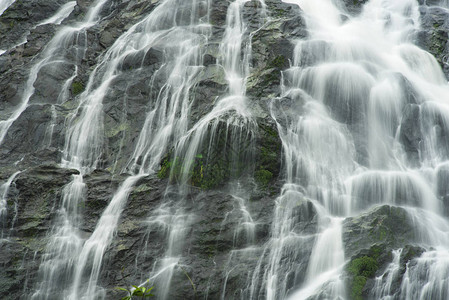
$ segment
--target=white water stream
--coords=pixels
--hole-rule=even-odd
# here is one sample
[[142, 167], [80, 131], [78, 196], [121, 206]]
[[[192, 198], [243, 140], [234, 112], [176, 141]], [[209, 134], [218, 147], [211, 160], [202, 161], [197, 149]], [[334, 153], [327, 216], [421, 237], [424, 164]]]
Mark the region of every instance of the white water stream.
[[54, 15], [49, 18], [44, 20], [35, 27], [40, 26], [48, 24], [54, 24], [58, 25], [71, 14], [74, 9], [76, 5], [76, 1], [70, 1], [63, 5]]
[[6, 238], [4, 230], [5, 230], [5, 226], [7, 214], [8, 214], [7, 207], [8, 193], [11, 186], [11, 185], [16, 177], [20, 172], [19, 170], [18, 172], [16, 172], [7, 179], [7, 181], [0, 185], [0, 237], [0, 241], [5, 238]]
[[[63, 160], [61, 166], [78, 169], [82, 174], [73, 176], [73, 181], [63, 188], [60, 207], [57, 212], [58, 217], [55, 221], [55, 226], [50, 233], [51, 237], [39, 269], [39, 279], [36, 283], [36, 291], [31, 295], [31, 299], [49, 299], [60, 297], [67, 294], [67, 284], [73, 276], [73, 269], [77, 262], [75, 258], [80, 252], [83, 241], [80, 235], [79, 229], [81, 214], [79, 208], [85, 199], [86, 187], [82, 175], [91, 170], [96, 161], [88, 160], [89, 156], [84, 152], [86, 159], [72, 159], [72, 161]], [[86, 30], [97, 23], [100, 19], [98, 14], [107, 0], [96, 0], [86, 14], [85, 19], [73, 26], [66, 26], [60, 29], [47, 46], [38, 62], [32, 67], [30, 73], [21, 103], [9, 118], [1, 124], [0, 141], [1, 142], [10, 126], [15, 122], [22, 112], [28, 107], [28, 103], [35, 90], [34, 85], [38, 75], [42, 68], [51, 65], [54, 69], [69, 63], [74, 65], [73, 72], [63, 86], [64, 90], [68, 88], [77, 73], [77, 65], [84, 56], [86, 49]], [[67, 13], [68, 8], [65, 4], [50, 22], [59, 22]], [[50, 144], [53, 129], [51, 124], [46, 139]], [[64, 150], [64, 157], [74, 157], [68, 154], [68, 150]], [[63, 90], [60, 95], [68, 92]], [[66, 138], [70, 141], [70, 135]]]
[[[440, 68], [432, 56], [413, 45], [414, 34], [419, 28], [418, 3], [411, 0], [390, 1], [372, 0], [367, 3], [359, 17], [341, 18], [343, 5], [338, 1], [318, 0], [314, 1], [288, 0], [303, 9], [310, 35], [307, 39], [296, 43], [294, 66], [284, 74], [288, 80], [284, 96], [304, 104], [304, 113], [296, 120], [287, 118], [287, 125], [279, 125], [284, 146], [289, 181], [305, 186], [305, 196], [319, 202], [323, 209], [317, 209], [318, 215], [330, 219], [317, 236], [308, 263], [307, 274], [299, 290], [290, 294], [289, 299], [321, 298], [346, 299], [348, 294], [341, 282], [345, 260], [341, 238], [341, 224], [334, 217], [347, 217], [368, 209], [374, 205], [387, 204], [417, 208], [408, 210], [418, 231], [424, 230], [422, 244], [428, 251], [407, 268], [400, 293], [392, 296], [389, 286], [395, 275], [398, 262], [393, 261], [379, 281], [385, 277], [385, 287], [376, 286], [371, 292], [384, 299], [391, 297], [403, 299], [444, 299], [447, 295], [448, 222], [441, 217], [422, 217], [441, 213], [441, 204], [435, 193], [435, 174], [447, 158], [447, 148], [435, 130], [437, 125], [446, 133], [449, 102], [449, 86]], [[406, 106], [416, 104], [419, 108], [419, 118], [414, 121], [422, 134], [422, 141], [416, 157], [405, 153], [401, 138], [401, 129], [405, 130]], [[404, 79], [412, 85], [416, 94], [417, 103], [408, 103]], [[267, 286], [267, 299], [283, 299], [283, 290]], [[291, 228], [282, 232], [274, 231], [273, 238], [284, 240], [293, 233]], [[273, 257], [282, 257], [285, 245], [270, 249]], [[272, 274], [275, 282], [287, 271], [281, 268]], [[276, 107], [283, 107], [275, 102], [274, 117], [282, 115]]]
[[0, 15], [3, 14], [4, 11], [16, 1], [14, 0], [0, 0]]

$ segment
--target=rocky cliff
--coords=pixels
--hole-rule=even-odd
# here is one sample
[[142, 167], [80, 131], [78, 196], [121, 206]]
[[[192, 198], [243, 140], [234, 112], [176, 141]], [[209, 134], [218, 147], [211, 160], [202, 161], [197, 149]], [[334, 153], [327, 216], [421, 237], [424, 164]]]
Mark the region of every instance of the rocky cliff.
[[[78, 0], [60, 22], [45, 22], [71, 1], [64, 0], [15, 0], [0, 17], [0, 92], [0, 120], [8, 122], [27, 98], [22, 111], [7, 129], [0, 143], [0, 195], [4, 203], [1, 214], [0, 269], [0, 299], [56, 299], [62, 299], [72, 288], [73, 269], [65, 272], [63, 278], [53, 278], [56, 287], [44, 295], [38, 293], [46, 283], [44, 262], [52, 261], [50, 245], [60, 224], [60, 212], [64, 204], [64, 190], [80, 172], [85, 186], [83, 201], [77, 204], [80, 217], [75, 235], [85, 242], [95, 232], [101, 217], [119, 188], [130, 175], [142, 174], [131, 188], [113, 236], [103, 255], [94, 299], [118, 299], [125, 294], [114, 287], [143, 283], [157, 272], [162, 259], [166, 256], [173, 225], [163, 216], [190, 216], [183, 224], [184, 241], [167, 290], [155, 279], [154, 289], [160, 299], [266, 299], [266, 273], [254, 271], [271, 262], [266, 243], [273, 243], [273, 216], [286, 179], [286, 156], [279, 130], [282, 119], [273, 119], [272, 99], [280, 99], [285, 111], [302, 112], [306, 109], [286, 96], [282, 88], [288, 79], [283, 73], [293, 65], [296, 42], [310, 36], [301, 7], [278, 0], [245, 1], [240, 16], [246, 27], [243, 37], [241, 60], [249, 59], [245, 81], [246, 97], [253, 127], [241, 128], [225, 118], [213, 119], [203, 138], [206, 142], [200, 145], [186, 179], [183, 159], [174, 137], [170, 136], [165, 150], [153, 172], [138, 173], [146, 163], [145, 156], [135, 157], [136, 148], [150, 111], [158, 104], [153, 103], [167, 87], [168, 73], [177, 66], [170, 60], [177, 46], [160, 43], [128, 55], [114, 51], [125, 35], [162, 5], [163, 0], [107, 0], [98, 13], [98, 20], [64, 40], [64, 53], [54, 52], [50, 59], [48, 52], [53, 40], [63, 31], [78, 26], [98, 1]], [[347, 263], [344, 272], [348, 298], [369, 297], [377, 276], [381, 276], [393, 261], [392, 251], [401, 247], [399, 276], [392, 289], [398, 289], [407, 264], [424, 252], [421, 238], [414, 233], [414, 222], [404, 208], [385, 205], [361, 210], [343, 221], [342, 234]], [[221, 46], [226, 30], [229, 1], [198, 1], [204, 4], [198, 15], [209, 20], [201, 45], [200, 69], [189, 87], [189, 115], [185, 125], [188, 131], [202, 121], [231, 89], [224, 73]], [[108, 72], [105, 66], [118, 57], [117, 63], [104, 94], [98, 120], [102, 129], [93, 137], [97, 144], [95, 162], [85, 170], [66, 162], [74, 158], [67, 157], [70, 121], [83, 117], [79, 102], [101, 85], [101, 77]], [[447, 64], [449, 21], [448, 10], [422, 2], [420, 8], [421, 31], [415, 33], [416, 44], [433, 54], [448, 77], [449, 71]], [[411, 86], [399, 135], [410, 161], [417, 161], [424, 133], [415, 122], [417, 96]], [[316, 235], [320, 228], [316, 208], [302, 190], [292, 211], [295, 231]], [[295, 269], [284, 274], [282, 292], [276, 298], [282, 298], [303, 284], [313, 244], [312, 239], [297, 256]], [[342, 1], [342, 20], [358, 16], [365, 1]], [[366, 152], [362, 145], [357, 149], [359, 165], [367, 165]], [[339, 122], [346, 124], [346, 113], [329, 105]], [[250, 212], [252, 236], [245, 234], [245, 212]], [[181, 10], [176, 16], [179, 26], [191, 26]], [[443, 182], [437, 196], [447, 203], [447, 193]], [[231, 184], [240, 180], [242, 193], [231, 192]], [[246, 136], [235, 146], [235, 132]], [[441, 169], [440, 178], [444, 182], [447, 172]], [[174, 214], [182, 206], [183, 214]]]

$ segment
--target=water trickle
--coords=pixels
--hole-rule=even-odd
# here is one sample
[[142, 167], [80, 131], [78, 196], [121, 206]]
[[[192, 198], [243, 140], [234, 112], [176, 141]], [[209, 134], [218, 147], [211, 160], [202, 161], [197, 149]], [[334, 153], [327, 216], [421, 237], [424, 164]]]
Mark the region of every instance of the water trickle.
[[384, 273], [380, 276], [376, 278], [374, 289], [373, 287], [375, 299], [383, 299], [385, 300], [392, 299], [393, 295], [392, 294], [392, 285], [394, 280], [397, 280], [397, 277], [400, 271], [400, 260], [403, 249], [392, 250], [392, 254], [393, 258], [391, 263], [389, 264]]
[[70, 1], [65, 4], [51, 17], [43, 21], [35, 27], [40, 26], [48, 24], [54, 24], [58, 25], [62, 23], [72, 12], [74, 9], [76, 5], [76, 1]]
[[[54, 71], [60, 68], [67, 68], [67, 64], [71, 65], [75, 65], [79, 63], [83, 57], [86, 50], [85, 46], [86, 30], [98, 22], [98, 14], [101, 8], [108, 0], [97, 0], [87, 14], [84, 20], [72, 26], [67, 26], [60, 29], [46, 47], [37, 63], [32, 66], [19, 104], [5, 120], [0, 121], [0, 146], [4, 141], [5, 136], [11, 126], [29, 106], [29, 102], [35, 91], [35, 83], [41, 71]], [[73, 72], [66, 81], [71, 81], [74, 75]], [[77, 70], [74, 66], [74, 73]]]
[[[133, 174], [122, 183], [104, 212], [93, 233], [85, 243], [78, 258], [69, 299], [96, 299], [105, 297], [103, 290], [97, 286], [105, 251], [113, 239], [121, 213], [136, 182], [145, 176], [155, 173], [171, 142], [178, 139], [186, 132], [190, 102], [190, 91], [203, 69], [201, 62], [202, 58], [201, 47], [205, 42], [210, 31], [209, 25], [201, 20], [208, 17], [199, 7], [205, 3], [187, 3], [176, 0], [168, 0], [163, 2], [149, 15], [131, 28], [117, 40], [108, 52], [99, 67], [90, 78], [86, 91], [82, 94], [79, 108], [81, 115], [78, 120], [74, 114], [72, 127], [69, 132], [69, 139], [66, 145], [66, 161], [68, 166], [81, 164], [91, 169], [96, 167], [102, 146], [98, 141], [102, 128], [101, 112], [102, 108], [101, 102], [128, 57], [148, 53], [153, 47], [162, 51], [166, 62], [153, 76], [159, 80], [165, 81], [155, 99], [149, 99], [149, 109], [132, 156], [127, 164], [126, 169]], [[166, 214], [158, 215], [165, 209], [156, 210], [156, 216], [150, 218], [150, 227], [154, 220], [164, 219], [169, 229], [167, 233], [168, 244], [166, 256], [157, 263], [150, 279], [156, 278], [160, 282], [159, 297], [166, 298], [169, 290], [170, 280], [174, 269], [178, 264], [184, 229], [188, 224], [189, 215], [176, 208], [174, 213], [168, 207], [170, 219], [165, 220]], [[98, 74], [103, 74], [103, 80], [95, 82]], [[149, 280], [144, 280], [143, 284], [147, 284]], [[162, 78], [157, 78], [161, 74]]]
[[[163, 285], [162, 292], [158, 295], [163, 299], [167, 299], [171, 280], [176, 267], [182, 266], [182, 253], [185, 236], [184, 229], [180, 231], [179, 228], [188, 228], [190, 220], [196, 216], [186, 214], [183, 204], [191, 185], [197, 184], [202, 188], [209, 188], [228, 180], [229, 184], [229, 193], [238, 204], [241, 217], [239, 223], [243, 227], [236, 229], [235, 236], [242, 234], [250, 238], [254, 236], [254, 225], [250, 214], [246, 209], [245, 204], [247, 195], [241, 193], [240, 181], [252, 173], [251, 165], [254, 160], [254, 140], [257, 127], [247, 106], [245, 94], [249, 65], [250, 44], [247, 40], [248, 34], [242, 15], [243, 6], [248, 0], [236, 0], [228, 5], [225, 30], [219, 49], [221, 59], [218, 63], [223, 69], [229, 89], [227, 95], [218, 99], [212, 110], [195, 123], [180, 139], [175, 146], [172, 166], [179, 162], [179, 167], [170, 169], [170, 179], [179, 181], [179, 192], [175, 199], [166, 196], [162, 210], [158, 210], [149, 219], [150, 231], [154, 230], [155, 221], [166, 215], [167, 208], [174, 213], [172, 217], [164, 218], [168, 229], [167, 236], [167, 250], [163, 259], [156, 261], [151, 280], [157, 286]], [[199, 163], [199, 178], [192, 175], [198, 167]], [[223, 166], [216, 166], [217, 161], [222, 162]], [[217, 178], [212, 178], [217, 176], [217, 172], [222, 172]], [[178, 239], [171, 239], [174, 234]]]
[[0, 2], [0, 15], [2, 15], [5, 10], [15, 2], [15, 0], [3, 0], [1, 1]]
[[0, 236], [0, 240], [6, 238], [4, 230], [5, 228], [6, 220], [8, 211], [7, 209], [8, 203], [7, 205], [8, 195], [9, 189], [15, 178], [20, 172], [19, 170], [18, 172], [16, 172], [7, 179], [7, 181], [0, 185], [0, 230], [1, 228]]
[[51, 238], [47, 246], [40, 265], [38, 275], [40, 279], [36, 291], [32, 294], [31, 299], [48, 299], [64, 297], [68, 294], [68, 282], [73, 276], [72, 271], [75, 266], [76, 262], [75, 258], [81, 250], [83, 240], [79, 231], [80, 224], [82, 213], [80, 209], [85, 198], [86, 190], [86, 185], [83, 181], [82, 175], [73, 175], [73, 181], [64, 187], [62, 194], [62, 202], [56, 213], [57, 217], [55, 224], [50, 234]]
[[[61, 198], [61, 204], [58, 210], [55, 225], [50, 233], [50, 241], [43, 256], [39, 269], [39, 278], [36, 283], [35, 290], [30, 296], [31, 299], [48, 299], [62, 297], [67, 294], [70, 282], [74, 276], [73, 269], [77, 263], [75, 258], [79, 254], [83, 241], [79, 233], [80, 219], [80, 213], [78, 209], [85, 199], [86, 187], [82, 176], [87, 170], [91, 170], [91, 164], [86, 162], [87, 158], [70, 163], [63, 159], [62, 166], [79, 169], [82, 174], [74, 176], [72, 181], [63, 190]], [[65, 81], [59, 94], [67, 96], [68, 87], [77, 75], [77, 66], [83, 57], [86, 50], [86, 30], [100, 20], [98, 14], [107, 0], [96, 0], [88, 11], [84, 20], [72, 26], [68, 26], [61, 28], [47, 46], [41, 56], [41, 60], [36, 63], [31, 69], [22, 101], [10, 117], [0, 125], [0, 142], [1, 142], [9, 128], [29, 105], [29, 101], [35, 91], [34, 84], [40, 71], [45, 67], [57, 68], [62, 67], [67, 63], [74, 65], [73, 72]], [[54, 122], [47, 128], [44, 142], [51, 146]], [[52, 119], [55, 119], [55, 107], [52, 105]], [[60, 12], [67, 13], [67, 7], [63, 7]], [[58, 14], [58, 19], [52, 20], [52, 22], [58, 21], [62, 14]], [[66, 149], [63, 156], [68, 157]], [[81, 153], [88, 157], [87, 152]], [[66, 139], [70, 140], [69, 134]]]

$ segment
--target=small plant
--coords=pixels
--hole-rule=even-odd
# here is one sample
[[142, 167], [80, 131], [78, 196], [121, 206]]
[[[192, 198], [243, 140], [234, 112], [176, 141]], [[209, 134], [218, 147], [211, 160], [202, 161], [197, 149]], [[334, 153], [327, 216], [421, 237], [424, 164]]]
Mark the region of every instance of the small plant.
[[73, 82], [71, 87], [72, 93], [75, 97], [76, 96], [84, 91], [84, 86], [81, 82], [77, 81]]
[[[147, 288], [143, 286], [150, 282], [148, 278], [140, 287], [135, 285], [131, 285], [131, 287], [127, 288], [120, 287], [116, 287], [117, 290], [125, 291], [128, 295], [120, 299], [123, 300], [129, 300], [136, 299], [136, 297], [145, 298], [153, 297], [154, 295], [150, 293], [153, 289], [153, 287]], [[125, 276], [124, 273], [124, 268], [122, 268], [121, 273], [122, 278], [121, 280], [125, 282], [127, 282], [126, 277], [130, 276], [129, 275], [129, 274]], [[130, 284], [126, 284], [127, 287]]]
[[153, 287], [147, 288], [143, 287], [139, 287], [133, 284], [131, 288], [125, 288], [117, 287], [116, 289], [127, 292], [128, 296], [121, 298], [121, 300], [131, 300], [136, 298], [134, 297], [147, 298], [152, 297], [155, 295], [151, 294], [151, 289], [152, 291]]

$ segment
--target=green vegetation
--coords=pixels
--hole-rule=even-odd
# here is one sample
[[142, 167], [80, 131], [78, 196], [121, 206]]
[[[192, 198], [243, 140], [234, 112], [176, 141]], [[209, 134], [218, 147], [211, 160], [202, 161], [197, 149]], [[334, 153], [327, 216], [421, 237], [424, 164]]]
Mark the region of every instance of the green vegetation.
[[271, 10], [272, 16], [275, 17], [279, 18], [284, 16], [287, 12], [285, 9], [273, 9], [275, 10]]
[[229, 176], [230, 169], [228, 164], [226, 164], [223, 160], [219, 159], [213, 162], [207, 163], [202, 154], [198, 154], [192, 161], [185, 161], [178, 157], [172, 158], [166, 157], [161, 164], [161, 168], [158, 173], [158, 178], [168, 178], [172, 181], [179, 182], [186, 179], [188, 183], [194, 186], [205, 190], [213, 188], [224, 182]]
[[255, 178], [257, 183], [263, 187], [267, 187], [273, 176], [273, 173], [267, 170], [263, 169], [260, 169], [255, 172]]
[[81, 82], [77, 81], [74, 81], [71, 86], [71, 90], [73, 95], [76, 96], [83, 92], [85, 87], [84, 86]]
[[282, 145], [278, 133], [275, 129], [275, 127], [259, 124], [260, 134], [260, 139], [259, 143], [260, 147], [258, 153], [256, 166], [255, 179], [259, 186], [263, 188], [267, 188], [271, 180], [279, 174], [280, 168], [281, 153]]
[[267, 66], [267, 68], [273, 68], [282, 69], [286, 67], [288, 62], [288, 60], [282, 55], [280, 55], [278, 56], [270, 62], [269, 63]]
[[123, 300], [129, 300], [137, 298], [135, 297], [146, 298], [152, 297], [155, 295], [151, 294], [151, 289], [152, 291], [153, 287], [150, 288], [140, 287], [137, 286], [133, 284], [131, 288], [125, 288], [117, 287], [116, 289], [123, 291], [127, 291], [128, 295], [120, 299]]
[[350, 286], [351, 288], [351, 299], [358, 300], [362, 300], [362, 292], [368, 278], [370, 278], [374, 276], [378, 268], [377, 260], [372, 257], [368, 256], [364, 256], [355, 259], [351, 261], [348, 267], [348, 272], [354, 277]]

